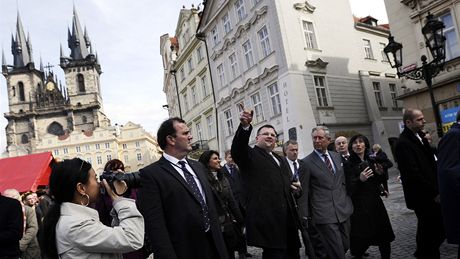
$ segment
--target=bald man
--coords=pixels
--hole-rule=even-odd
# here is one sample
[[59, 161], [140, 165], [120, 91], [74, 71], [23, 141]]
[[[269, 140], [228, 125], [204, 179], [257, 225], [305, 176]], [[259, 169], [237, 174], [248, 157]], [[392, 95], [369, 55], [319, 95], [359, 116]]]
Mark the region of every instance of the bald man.
[[343, 136], [340, 136], [335, 139], [335, 146], [336, 152], [337, 152], [341, 155], [342, 159], [343, 162], [347, 161], [350, 155], [348, 149], [348, 140], [347, 138]]

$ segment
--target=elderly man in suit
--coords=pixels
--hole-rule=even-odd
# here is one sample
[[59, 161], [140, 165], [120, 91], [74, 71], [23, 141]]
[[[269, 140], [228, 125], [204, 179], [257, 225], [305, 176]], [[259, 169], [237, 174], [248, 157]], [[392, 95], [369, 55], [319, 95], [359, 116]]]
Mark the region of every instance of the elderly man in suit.
[[184, 120], [176, 117], [164, 121], [158, 129], [157, 138], [159, 145], [164, 151], [163, 156], [156, 162], [140, 170], [141, 182], [142, 186], [139, 190], [137, 198], [139, 209], [144, 216], [146, 233], [149, 245], [153, 252], [156, 259], [201, 259], [228, 258], [227, 250], [223, 239], [211, 190], [206, 176], [204, 167], [198, 162], [185, 158], [192, 149], [191, 144], [192, 136]]
[[328, 136], [330, 136], [328, 128], [319, 126], [312, 129], [312, 137], [314, 149], [313, 152], [302, 160], [307, 170], [309, 186], [305, 188], [309, 189], [312, 219], [322, 239], [329, 258], [340, 259], [345, 259], [345, 254], [349, 247], [350, 221], [350, 217], [353, 211], [353, 206], [351, 200], [346, 191], [345, 177], [342, 165], [342, 158], [337, 152], [329, 152], [327, 148], [329, 144]]
[[403, 116], [404, 129], [399, 138], [395, 150], [395, 156], [401, 176], [402, 185], [407, 208], [414, 210], [418, 220], [416, 237], [417, 249], [415, 253], [417, 258], [428, 258], [433, 259], [440, 258], [440, 253], [439, 248], [445, 238], [445, 232], [443, 226], [437, 178], [437, 159], [425, 135], [422, 131], [426, 122], [423, 114], [419, 109], [405, 109]]
[[300, 184], [298, 180], [293, 182], [289, 167], [285, 160], [273, 152], [277, 138], [277, 133], [272, 125], [263, 125], [257, 130], [256, 139], [256, 144], [253, 148], [248, 145], [252, 129], [252, 111], [243, 110], [240, 119], [240, 124], [233, 140], [231, 150], [232, 156], [239, 167], [247, 189], [247, 209], [246, 224], [248, 245], [256, 246], [263, 248], [263, 259], [299, 259], [300, 242], [298, 234], [299, 224], [294, 205], [292, 192], [300, 192]]

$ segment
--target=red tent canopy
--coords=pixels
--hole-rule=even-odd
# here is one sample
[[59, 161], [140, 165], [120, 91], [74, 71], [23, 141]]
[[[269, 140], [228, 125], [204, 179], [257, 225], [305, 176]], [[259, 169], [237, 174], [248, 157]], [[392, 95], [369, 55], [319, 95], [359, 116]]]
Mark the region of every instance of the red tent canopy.
[[2, 192], [7, 189], [13, 188], [21, 192], [30, 191], [28, 190], [36, 191], [37, 187], [40, 186], [48, 185], [49, 177], [51, 170], [50, 164], [54, 160], [51, 152], [42, 153], [9, 158], [0, 159], [0, 191]]

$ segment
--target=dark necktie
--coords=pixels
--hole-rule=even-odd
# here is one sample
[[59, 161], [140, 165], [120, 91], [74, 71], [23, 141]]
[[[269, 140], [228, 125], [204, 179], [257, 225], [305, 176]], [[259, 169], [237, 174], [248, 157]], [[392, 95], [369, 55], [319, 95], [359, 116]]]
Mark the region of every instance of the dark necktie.
[[298, 167], [296, 161], [293, 161], [294, 171], [293, 177], [293, 181], [298, 181]]
[[229, 172], [231, 177], [234, 177], [234, 167], [236, 166], [232, 165], [229, 165]]
[[329, 159], [327, 154], [322, 154], [323, 158], [324, 156], [324, 161], [329, 170], [332, 174], [335, 174], [331, 163]]
[[349, 159], [349, 155], [345, 155], [343, 156], [346, 161]]
[[205, 231], [209, 230], [210, 226], [210, 220], [209, 215], [208, 208], [198, 187], [197, 184], [194, 179], [193, 175], [189, 172], [185, 166], [186, 162], [184, 161], [179, 161], [180, 167], [182, 170], [184, 174], [186, 181], [191, 189], [194, 195], [198, 200], [201, 206], [203, 212], [203, 216], [205, 225]]

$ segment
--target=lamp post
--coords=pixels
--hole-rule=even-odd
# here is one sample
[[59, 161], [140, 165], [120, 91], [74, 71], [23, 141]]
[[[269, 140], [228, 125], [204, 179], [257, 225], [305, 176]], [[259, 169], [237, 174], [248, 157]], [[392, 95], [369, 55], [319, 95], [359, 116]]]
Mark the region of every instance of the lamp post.
[[171, 69], [170, 72], [170, 74], [174, 76], [175, 87], [177, 98], [179, 113], [179, 118], [183, 119], [182, 118], [182, 115], [180, 99], [179, 92], [179, 86], [178, 86], [176, 74], [178, 72], [174, 69]]
[[[422, 66], [408, 69], [401, 69], [402, 65], [402, 44], [395, 41], [393, 36], [390, 35], [388, 39], [389, 41], [388, 45], [383, 49], [390, 63], [391, 67], [397, 69], [398, 78], [404, 77], [413, 80], [419, 80], [424, 79], [427, 85], [429, 92], [437, 130], [438, 137], [442, 137], [442, 128], [441, 119], [438, 106], [434, 97], [432, 86], [432, 79], [439, 74], [439, 72], [443, 70], [445, 61], [445, 38], [443, 34], [444, 23], [434, 18], [432, 14], [428, 13], [426, 25], [422, 29], [422, 33], [425, 39], [426, 47], [428, 47], [433, 59], [430, 63], [427, 62], [428, 58], [424, 55], [421, 56]], [[391, 61], [390, 54], [392, 55], [393, 62]]]

